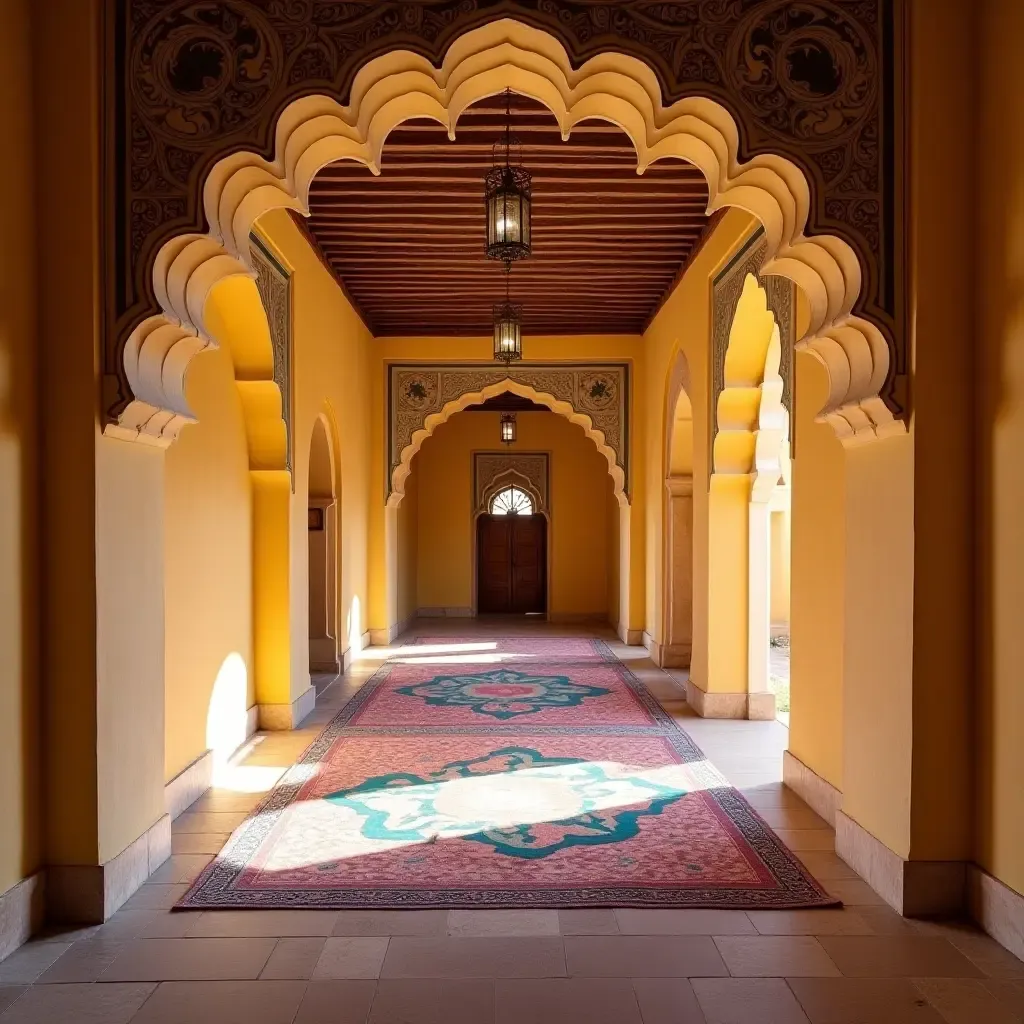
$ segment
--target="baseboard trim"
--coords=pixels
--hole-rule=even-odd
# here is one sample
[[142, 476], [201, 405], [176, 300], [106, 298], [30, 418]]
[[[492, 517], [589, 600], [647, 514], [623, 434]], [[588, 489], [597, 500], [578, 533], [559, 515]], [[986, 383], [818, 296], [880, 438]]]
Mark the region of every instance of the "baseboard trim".
[[306, 717], [315, 709], [316, 694], [314, 686], [309, 686], [292, 704], [258, 704], [258, 716], [259, 728], [266, 731], [284, 731], [297, 728]]
[[786, 749], [783, 753], [783, 783], [792, 790], [822, 818], [835, 829], [836, 813], [842, 808], [842, 793]]
[[372, 629], [368, 631], [369, 642], [365, 646], [389, 646], [409, 628], [413, 618], [408, 618], [385, 629]]
[[[164, 785], [164, 810], [174, 820], [210, 788], [212, 784], [215, 761], [214, 750], [207, 750]], [[259, 709], [258, 704], [247, 709], [244, 739], [229, 757], [243, 747], [257, 730]]]
[[969, 864], [967, 877], [968, 907], [971, 917], [993, 938], [1020, 959], [1024, 959], [1024, 897], [975, 864]]
[[649, 632], [643, 630], [642, 637], [642, 643], [654, 663], [659, 666], [663, 666], [663, 648], [662, 644], [655, 640]]
[[59, 923], [98, 924], [108, 920], [171, 854], [171, 816], [165, 813], [158, 821], [115, 857], [101, 865], [52, 865], [47, 868], [46, 905], [49, 919]]
[[[472, 608], [463, 606], [461, 607], [427, 607], [417, 609], [413, 618], [470, 618], [474, 617], [474, 612]], [[410, 621], [406, 619], [406, 625]]]
[[42, 927], [45, 917], [45, 875], [43, 871], [37, 871], [0, 895], [0, 962], [12, 953]]
[[643, 630], [639, 629], [631, 629], [620, 623], [617, 628], [617, 632], [621, 641], [628, 646], [642, 646], [643, 638]]
[[661, 648], [661, 666], [665, 668], [689, 668], [691, 664], [692, 646], [688, 644], [663, 644]]
[[173, 821], [182, 813], [212, 785], [214, 754], [212, 750], [207, 750], [167, 783], [164, 788], [164, 809]]
[[774, 720], [776, 715], [774, 694], [766, 692], [758, 693], [725, 693], [705, 691], [688, 678], [685, 683], [687, 695], [687, 702], [700, 717], [716, 719], [749, 720]]
[[906, 860], [893, 851], [840, 809], [835, 814], [836, 853], [866, 881], [888, 904], [905, 917], [922, 917], [957, 914], [963, 911], [965, 904], [967, 877], [967, 863], [963, 861]]

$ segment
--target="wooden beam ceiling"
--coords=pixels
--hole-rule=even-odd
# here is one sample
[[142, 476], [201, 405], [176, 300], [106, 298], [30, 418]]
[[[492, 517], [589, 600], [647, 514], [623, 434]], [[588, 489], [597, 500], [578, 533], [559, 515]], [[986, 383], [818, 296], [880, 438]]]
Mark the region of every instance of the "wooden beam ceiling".
[[[470, 107], [460, 119], [455, 142], [434, 122], [410, 121], [393, 130], [383, 150], [380, 177], [347, 160], [326, 167], [312, 184], [308, 231], [375, 336], [491, 334], [491, 305], [505, 296], [504, 268], [484, 257], [483, 178], [493, 162], [492, 147], [504, 129], [504, 102], [499, 97]], [[533, 173], [533, 256], [512, 266], [511, 297], [524, 305], [524, 334], [638, 333], [658, 306], [706, 229], [707, 188], [700, 171], [680, 161], [662, 161], [637, 176], [635, 154], [627, 136], [614, 126], [598, 121], [583, 122], [564, 143], [552, 113], [519, 95], [513, 99], [513, 130], [522, 143], [522, 164]]]

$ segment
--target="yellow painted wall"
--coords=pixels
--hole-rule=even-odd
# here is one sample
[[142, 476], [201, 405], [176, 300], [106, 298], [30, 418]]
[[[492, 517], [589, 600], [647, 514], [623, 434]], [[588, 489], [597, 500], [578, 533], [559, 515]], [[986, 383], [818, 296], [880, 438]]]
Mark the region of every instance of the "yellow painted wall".
[[0, 895], [36, 869], [41, 859], [41, 820], [39, 775], [40, 677], [37, 651], [39, 580], [37, 518], [38, 445], [37, 404], [35, 237], [32, 215], [34, 191], [29, 0], [11, 0], [0, 5], [0, 122], [5, 126], [6, 156], [0, 163], [0, 235], [7, 255], [0, 278], [0, 653], [0, 841]]
[[[414, 473], [407, 482], [405, 497], [397, 512], [398, 536], [398, 621], [402, 623], [415, 616], [418, 605], [419, 533], [419, 476]], [[446, 511], [451, 508], [445, 503], [441, 508]]]
[[[1024, 616], [1024, 299], [1024, 120], [1016, 49], [1024, 33], [1024, 7], [1015, 0], [991, 0], [982, 5], [979, 138], [980, 166], [975, 253], [977, 264], [976, 354], [978, 503], [976, 508], [978, 583], [976, 857], [981, 866], [1019, 893], [1024, 894], [1024, 688], [1024, 665], [1019, 644]], [[963, 427], [963, 410], [958, 406], [948, 412], [957, 425]]]
[[170, 779], [208, 749], [207, 716], [215, 684], [226, 662], [234, 654], [242, 659], [247, 684], [220, 713], [235, 716], [235, 723], [218, 723], [216, 727], [231, 732], [255, 700], [252, 652], [252, 490], [244, 419], [230, 355], [225, 348], [202, 354], [190, 365], [185, 395], [199, 422], [186, 428], [166, 453], [165, 506], [166, 607], [165, 712], [166, 717], [165, 778]]
[[290, 542], [291, 700], [296, 699], [308, 686], [308, 539], [306, 503], [310, 445], [314, 421], [325, 410], [332, 425], [340, 479], [339, 508], [341, 578], [339, 588], [339, 654], [360, 641], [368, 626], [369, 521], [372, 452], [370, 423], [371, 403], [370, 375], [372, 338], [335, 281], [284, 211], [276, 211], [260, 219], [259, 229], [291, 270], [294, 344], [294, 463]]
[[[550, 548], [549, 613], [553, 618], [593, 616], [604, 621], [608, 613], [608, 502], [606, 493], [610, 479], [606, 460], [580, 428], [556, 413], [519, 413], [517, 440], [511, 451], [550, 451]], [[414, 458], [413, 476], [417, 478], [419, 514], [418, 607], [469, 609], [473, 607], [475, 531], [472, 488], [472, 452], [489, 450], [503, 451], [499, 436], [499, 413], [458, 413], [434, 432]]]
[[770, 522], [770, 566], [771, 570], [770, 589], [770, 618], [773, 629], [788, 629], [790, 614], [790, 590], [791, 568], [790, 540], [791, 536], [791, 510], [787, 508], [772, 512]]
[[[689, 268], [644, 335], [645, 374], [637, 379], [644, 398], [638, 404], [637, 422], [644, 423], [646, 456], [644, 464], [650, 468], [645, 480], [646, 557], [645, 584], [645, 630], [661, 643], [663, 628], [662, 596], [664, 567], [663, 546], [665, 502], [666, 432], [665, 420], [670, 375], [680, 349], [687, 358], [692, 391], [694, 506], [694, 537], [708, 536], [708, 428], [709, 358], [711, 339], [711, 289], [714, 276], [755, 227], [753, 219], [743, 211], [730, 210], [690, 264]], [[708, 678], [708, 548], [698, 540], [695, 544], [693, 568], [694, 590], [693, 621], [694, 631], [690, 676], [702, 686]]]
[[[371, 472], [371, 555], [370, 559], [371, 625], [383, 631], [397, 615], [397, 605], [389, 613], [387, 587], [387, 516], [384, 509], [386, 490], [385, 442], [387, 419], [385, 405], [386, 367], [389, 362], [490, 362], [493, 358], [491, 338], [386, 338], [375, 341], [373, 347], [375, 365], [371, 373], [373, 392], [372, 424], [374, 457]], [[645, 489], [643, 485], [646, 454], [644, 439], [646, 419], [636, 413], [643, 401], [644, 349], [640, 337], [628, 336], [591, 336], [523, 337], [524, 361], [542, 362], [628, 361], [632, 367], [632, 396], [634, 412], [630, 443], [632, 478], [631, 507], [622, 512], [630, 526], [623, 545], [637, 555], [629, 561], [629, 574], [620, 590], [628, 596], [627, 626], [638, 633], [643, 624], [644, 583], [643, 546]], [[426, 500], [421, 491], [419, 498], [421, 510]], [[424, 557], [421, 543], [419, 559]]]

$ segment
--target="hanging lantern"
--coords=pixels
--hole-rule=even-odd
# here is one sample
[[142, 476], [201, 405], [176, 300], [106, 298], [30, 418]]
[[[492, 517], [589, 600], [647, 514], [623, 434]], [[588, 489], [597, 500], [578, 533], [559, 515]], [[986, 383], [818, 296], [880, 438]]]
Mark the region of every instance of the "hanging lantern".
[[512, 412], [506, 412], [501, 415], [500, 420], [500, 433], [502, 444], [510, 445], [516, 441], [516, 431], [517, 427], [516, 414]]
[[531, 174], [521, 166], [521, 145], [511, 133], [510, 99], [512, 90], [506, 90], [506, 123], [504, 137], [494, 145], [493, 156], [494, 166], [485, 179], [486, 223], [487, 227], [486, 252], [488, 258], [509, 263], [529, 256], [531, 252]]
[[506, 364], [522, 359], [522, 338], [521, 334], [522, 314], [522, 306], [507, 301], [495, 304], [493, 308], [494, 338], [494, 358]]

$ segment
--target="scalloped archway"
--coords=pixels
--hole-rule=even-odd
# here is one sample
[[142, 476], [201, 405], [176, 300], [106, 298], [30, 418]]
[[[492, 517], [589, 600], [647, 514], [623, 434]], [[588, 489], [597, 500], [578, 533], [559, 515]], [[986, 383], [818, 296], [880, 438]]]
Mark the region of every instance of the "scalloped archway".
[[152, 285], [163, 313], [145, 320], [129, 335], [123, 361], [134, 397], [109, 432], [166, 446], [193, 417], [185, 398], [184, 377], [193, 356], [218, 340], [206, 320], [206, 302], [214, 285], [228, 276], [253, 274], [247, 238], [258, 217], [272, 209], [289, 208], [306, 215], [309, 185], [322, 166], [343, 158], [361, 162], [378, 175], [381, 150], [390, 130], [411, 117], [429, 117], [455, 132], [460, 113], [477, 100], [509, 88], [538, 100], [554, 113], [566, 138], [578, 121], [595, 117], [617, 124], [633, 140], [639, 174], [658, 159], [680, 158], [695, 164], [708, 180], [711, 212], [734, 205], [754, 215], [765, 228], [768, 249], [762, 272], [788, 277], [801, 287], [808, 300], [809, 327], [799, 345], [813, 352], [828, 371], [829, 389], [821, 413], [844, 443], [859, 442], [906, 431], [879, 396], [889, 368], [889, 350], [882, 332], [870, 321], [853, 313], [864, 275], [851, 245], [833, 235], [806, 236], [811, 191], [803, 173], [788, 159], [768, 155], [740, 163], [738, 129], [728, 110], [708, 99], [693, 96], [663, 107], [658, 79], [648, 65], [620, 53], [603, 53], [574, 70], [562, 44], [551, 34], [505, 18], [468, 31], [451, 44], [439, 70], [419, 54], [398, 50], [374, 58], [356, 75], [347, 107], [326, 96], [305, 97], [290, 104], [279, 116], [273, 161], [244, 150], [215, 163], [204, 184], [203, 199], [209, 232], [176, 237], [161, 248], [154, 261]]
[[505, 392], [510, 392], [545, 406], [581, 427], [607, 461], [616, 499], [621, 507], [628, 507], [629, 503], [625, 490], [625, 473], [616, 460], [616, 452], [605, 443], [604, 434], [594, 426], [590, 417], [575, 410], [569, 402], [559, 400], [528, 385], [508, 378], [477, 391], [469, 391], [449, 402], [438, 412], [426, 417], [423, 428], [413, 433], [412, 442], [403, 449], [400, 463], [392, 473], [392, 489], [387, 501], [388, 506], [398, 508], [404, 496], [406, 483], [411, 472], [411, 462], [423, 443], [440, 426], [457, 413]]

